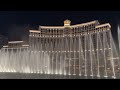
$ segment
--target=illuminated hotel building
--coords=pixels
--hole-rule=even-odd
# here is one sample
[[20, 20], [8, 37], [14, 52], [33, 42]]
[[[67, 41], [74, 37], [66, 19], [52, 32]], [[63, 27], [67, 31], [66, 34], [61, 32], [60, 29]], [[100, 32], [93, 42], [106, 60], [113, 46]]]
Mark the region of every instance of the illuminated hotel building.
[[[111, 25], [108, 23], [104, 24], [100, 24], [97, 20], [85, 23], [75, 25], [71, 25], [71, 21], [69, 20], [65, 20], [64, 22], [64, 26], [39, 26], [39, 30], [29, 30], [30, 33], [29, 38], [29, 48], [30, 52], [39, 52], [40, 58], [38, 63], [42, 63], [42, 67], [41, 64], [40, 64], [41, 70], [40, 68], [41, 73], [53, 74], [72, 75], [76, 75], [104, 77], [109, 77], [116, 78], [119, 72], [119, 64], [120, 66], [118, 54], [111, 34]], [[48, 57], [47, 58], [47, 59], [44, 58]]]

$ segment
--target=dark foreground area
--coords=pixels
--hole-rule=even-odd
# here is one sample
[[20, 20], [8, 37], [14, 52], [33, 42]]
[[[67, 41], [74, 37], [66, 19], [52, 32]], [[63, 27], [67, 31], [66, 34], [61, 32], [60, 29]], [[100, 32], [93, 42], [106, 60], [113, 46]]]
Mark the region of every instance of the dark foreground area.
[[54, 75], [40, 74], [28, 74], [14, 73], [0, 73], [0, 79], [113, 79], [111, 78], [103, 78], [105, 77], [102, 78], [92, 77], [78, 76], [74, 75], [76, 76], [69, 76], [65, 75], [67, 76], [61, 75]]

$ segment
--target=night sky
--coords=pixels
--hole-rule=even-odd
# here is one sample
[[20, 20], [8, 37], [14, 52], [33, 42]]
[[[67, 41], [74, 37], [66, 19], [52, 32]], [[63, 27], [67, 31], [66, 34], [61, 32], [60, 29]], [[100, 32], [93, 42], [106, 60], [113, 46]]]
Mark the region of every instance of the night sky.
[[78, 24], [88, 22], [94, 20], [99, 20], [100, 23], [110, 23], [112, 27], [112, 33], [115, 40], [117, 41], [117, 25], [119, 24], [120, 20], [120, 10], [119, 12], [117, 11], [0, 11], [0, 34], [2, 34], [6, 36], [10, 41], [13, 40], [26, 40], [29, 33], [28, 30], [31, 29], [38, 29], [39, 24], [40, 25], [47, 26], [61, 25], [59, 26], [63, 25], [63, 21], [66, 19], [68, 19], [72, 21], [72, 24]]

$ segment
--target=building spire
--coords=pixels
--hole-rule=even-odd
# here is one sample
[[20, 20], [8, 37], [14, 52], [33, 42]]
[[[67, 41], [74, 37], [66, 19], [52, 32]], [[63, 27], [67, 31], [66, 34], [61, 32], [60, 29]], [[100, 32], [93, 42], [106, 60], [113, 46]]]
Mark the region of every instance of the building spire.
[[71, 25], [71, 21], [67, 19], [64, 21], [64, 27], [69, 27]]

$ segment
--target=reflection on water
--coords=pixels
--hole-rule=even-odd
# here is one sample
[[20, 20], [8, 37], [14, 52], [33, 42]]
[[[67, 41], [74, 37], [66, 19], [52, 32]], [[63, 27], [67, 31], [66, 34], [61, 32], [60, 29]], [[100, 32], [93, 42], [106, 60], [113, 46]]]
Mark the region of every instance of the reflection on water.
[[73, 76], [69, 76], [59, 75], [54, 75], [40, 74], [29, 74], [15, 73], [0, 73], [0, 79], [112, 79], [110, 78], [106, 78], [102, 77], [104, 78], [100, 77], [102, 78], [93, 77], [87, 76], [89, 77], [81, 76], [75, 76], [77, 75]]

